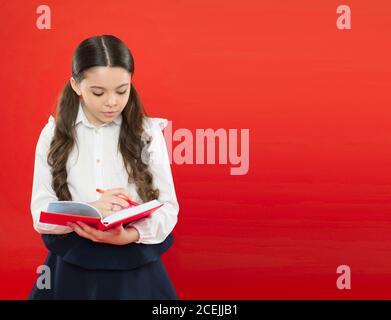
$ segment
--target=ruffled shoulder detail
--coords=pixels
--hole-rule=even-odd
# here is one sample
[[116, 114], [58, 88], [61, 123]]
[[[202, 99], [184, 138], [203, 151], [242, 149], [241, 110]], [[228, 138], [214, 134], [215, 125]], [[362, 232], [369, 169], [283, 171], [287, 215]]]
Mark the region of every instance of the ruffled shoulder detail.
[[52, 140], [54, 133], [56, 124], [55, 119], [51, 114], [48, 119], [48, 121], [44, 126], [41, 131], [38, 143], [36, 144], [40, 145], [44, 146], [42, 147], [48, 148], [49, 145], [51, 140]]
[[54, 127], [55, 125], [55, 119], [51, 114], [48, 119], [48, 124], [50, 127]]
[[148, 131], [148, 129], [150, 130], [158, 128], [161, 130], [162, 130], [167, 126], [168, 122], [168, 120], [164, 118], [150, 117], [146, 117], [145, 120], [145, 126]]
[[166, 126], [167, 128], [168, 120], [164, 118], [151, 118], [151, 120], [154, 126], [158, 126], [162, 131]]

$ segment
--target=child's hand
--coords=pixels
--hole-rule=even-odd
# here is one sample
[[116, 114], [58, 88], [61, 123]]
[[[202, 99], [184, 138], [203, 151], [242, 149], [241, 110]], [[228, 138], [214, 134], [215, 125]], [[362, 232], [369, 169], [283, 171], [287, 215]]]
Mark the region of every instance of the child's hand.
[[129, 198], [130, 200], [131, 195], [126, 189], [120, 188], [113, 189], [109, 189], [104, 191], [100, 199], [96, 201], [88, 203], [98, 209], [102, 213], [103, 217], [105, 217], [130, 206], [128, 202], [123, 198]]
[[121, 225], [117, 227], [110, 229], [106, 231], [102, 231], [94, 228], [82, 222], [79, 221], [75, 223], [68, 222], [68, 226], [70, 227], [80, 236], [88, 239], [95, 242], [106, 243], [116, 245], [123, 245], [131, 243], [137, 241], [139, 238], [139, 234], [137, 230], [133, 227], [127, 227], [126, 229]]

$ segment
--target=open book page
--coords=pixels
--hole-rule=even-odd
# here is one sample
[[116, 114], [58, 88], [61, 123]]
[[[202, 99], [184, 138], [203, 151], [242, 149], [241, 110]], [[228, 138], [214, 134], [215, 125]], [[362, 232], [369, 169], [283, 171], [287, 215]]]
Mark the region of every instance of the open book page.
[[122, 220], [136, 215], [140, 213], [145, 212], [158, 207], [162, 206], [164, 204], [157, 200], [153, 200], [148, 202], [135, 206], [121, 210], [113, 214], [106, 217], [101, 221], [105, 225], [110, 225], [117, 222]]
[[49, 203], [47, 210], [48, 212], [52, 212], [72, 214], [80, 216], [84, 216], [102, 218], [102, 216], [98, 210], [94, 207], [93, 206], [83, 202], [69, 201], [57, 201]]

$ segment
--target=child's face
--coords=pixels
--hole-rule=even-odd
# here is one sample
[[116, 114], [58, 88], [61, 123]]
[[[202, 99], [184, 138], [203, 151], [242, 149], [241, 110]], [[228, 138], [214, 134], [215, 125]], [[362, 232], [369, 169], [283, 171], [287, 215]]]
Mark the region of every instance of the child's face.
[[71, 84], [76, 93], [82, 96], [84, 104], [84, 111], [89, 121], [95, 125], [101, 125], [113, 121], [122, 111], [125, 107], [129, 98], [131, 82], [131, 75], [126, 69], [118, 67], [93, 67], [85, 71], [85, 77], [78, 85], [72, 77], [71, 79]]

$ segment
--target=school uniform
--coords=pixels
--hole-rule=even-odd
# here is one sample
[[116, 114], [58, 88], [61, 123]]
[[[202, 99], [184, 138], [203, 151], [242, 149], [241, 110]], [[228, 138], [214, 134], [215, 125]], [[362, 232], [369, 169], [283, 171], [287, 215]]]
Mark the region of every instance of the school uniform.
[[[153, 176], [153, 186], [160, 189], [159, 200], [165, 205], [149, 217], [130, 223], [138, 230], [140, 237], [137, 242], [125, 245], [114, 245], [94, 242], [77, 235], [70, 227], [40, 223], [39, 218], [40, 212], [46, 210], [49, 202], [58, 200], [51, 185], [52, 178], [50, 168], [47, 162], [47, 155], [55, 126], [55, 119], [51, 115], [37, 142], [31, 203], [31, 211], [34, 229], [39, 232], [46, 247], [49, 251], [44, 264], [50, 268], [50, 289], [38, 289], [36, 282], [28, 299], [179, 299], [160, 256], [172, 246], [174, 238], [171, 233], [177, 222], [179, 207], [175, 191], [167, 149], [162, 130], [167, 124], [167, 119], [147, 117], [143, 125], [146, 133], [153, 138], [147, 150], [150, 155], [150, 171]], [[129, 191], [133, 201], [142, 203], [134, 183], [128, 183], [128, 177], [121, 154], [118, 148], [118, 140], [122, 118], [122, 113], [110, 123], [96, 127], [89, 122], [83, 110], [84, 106], [80, 103], [77, 117], [74, 125], [76, 132], [76, 144], [69, 156], [66, 167], [68, 175], [67, 179], [68, 187], [74, 201], [91, 202], [98, 200], [101, 195], [96, 192], [96, 188], [107, 189], [122, 187]]]

